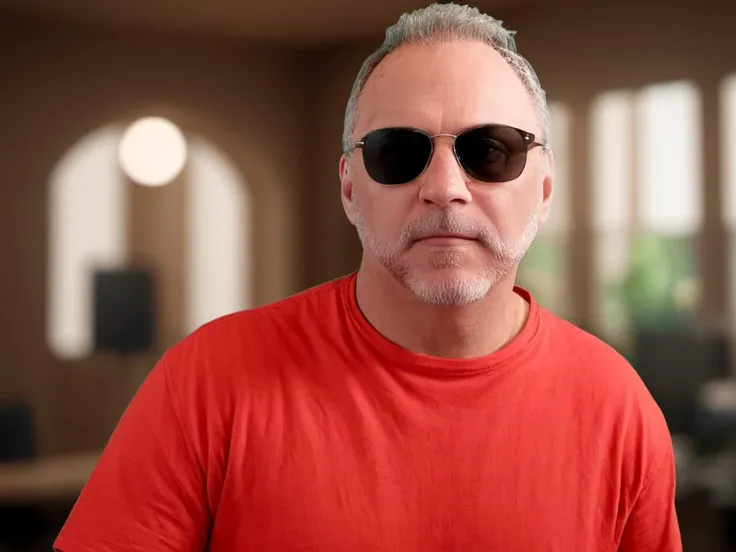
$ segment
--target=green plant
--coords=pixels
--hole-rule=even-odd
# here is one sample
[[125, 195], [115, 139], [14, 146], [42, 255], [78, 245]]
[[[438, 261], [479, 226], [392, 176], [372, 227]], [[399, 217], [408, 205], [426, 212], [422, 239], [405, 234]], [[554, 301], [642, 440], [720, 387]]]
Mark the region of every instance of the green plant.
[[689, 238], [649, 235], [636, 237], [632, 253], [630, 270], [625, 278], [610, 285], [608, 290], [609, 300], [620, 301], [625, 308], [631, 329], [659, 329], [664, 330], [688, 327], [694, 324], [696, 311], [695, 267], [692, 243]]

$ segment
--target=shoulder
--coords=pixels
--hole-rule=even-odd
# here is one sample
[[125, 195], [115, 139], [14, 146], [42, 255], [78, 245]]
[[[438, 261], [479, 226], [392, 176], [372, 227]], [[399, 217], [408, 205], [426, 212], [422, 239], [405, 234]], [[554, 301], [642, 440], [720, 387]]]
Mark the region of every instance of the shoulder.
[[252, 367], [274, 358], [294, 344], [298, 345], [313, 339], [316, 333], [340, 316], [345, 291], [352, 281], [352, 276], [345, 276], [313, 287], [272, 303], [222, 316], [202, 326], [173, 346], [165, 353], [162, 363], [168, 365], [168, 370], [175, 370], [181, 375], [198, 380], [216, 374], [227, 379], [223, 372], [231, 373], [231, 377], [242, 375], [245, 367]]
[[289, 320], [296, 316], [317, 311], [325, 312], [338, 306], [343, 296], [343, 292], [352, 280], [352, 276], [346, 276], [324, 283], [315, 286], [277, 301], [265, 305], [223, 316], [204, 325], [190, 335], [189, 340], [213, 339], [221, 335], [231, 335], [245, 329], [255, 330], [262, 327], [262, 324], [274, 321]]
[[567, 321], [563, 320], [544, 310], [542, 315], [544, 319], [545, 333], [544, 345], [550, 354], [562, 360], [558, 367], [574, 394], [574, 398], [589, 408], [601, 430], [608, 428], [616, 438], [643, 453], [648, 452], [660, 458], [663, 451], [671, 447], [670, 433], [662, 411], [633, 365], [621, 353], [599, 338]]
[[549, 354], [564, 361], [563, 369], [571, 380], [586, 384], [591, 391], [598, 389], [614, 399], [622, 401], [627, 400], [634, 400], [649, 408], [656, 407], [652, 398], [635, 368], [618, 350], [598, 337], [569, 322], [558, 317], [548, 311], [542, 310], [543, 326], [545, 330], [544, 346]]
[[586, 331], [545, 311], [543, 315], [546, 328], [546, 347], [564, 361], [564, 365], [559, 365], [560, 377], [566, 378], [571, 392], [571, 399], [587, 410], [601, 446], [609, 447], [606, 451], [622, 469], [625, 483], [628, 488], [641, 486], [656, 468], [672, 454], [672, 444], [671, 435], [663, 413], [632, 364], [621, 354], [610, 345]]

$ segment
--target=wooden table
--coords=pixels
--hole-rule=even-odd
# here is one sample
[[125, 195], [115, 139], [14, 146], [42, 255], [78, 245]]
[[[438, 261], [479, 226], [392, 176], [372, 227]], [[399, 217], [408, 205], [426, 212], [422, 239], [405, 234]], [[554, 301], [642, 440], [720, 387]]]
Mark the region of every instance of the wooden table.
[[89, 478], [100, 456], [100, 451], [90, 451], [78, 453], [48, 456], [29, 461], [0, 463], [0, 505], [23, 504], [75, 500]]

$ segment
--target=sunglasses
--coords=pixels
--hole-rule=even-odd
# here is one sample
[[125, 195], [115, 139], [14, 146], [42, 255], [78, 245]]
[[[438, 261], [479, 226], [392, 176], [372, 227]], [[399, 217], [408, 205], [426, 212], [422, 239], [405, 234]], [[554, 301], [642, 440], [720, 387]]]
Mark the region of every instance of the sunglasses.
[[418, 178], [427, 168], [432, 158], [435, 137], [452, 137], [455, 158], [463, 169], [471, 178], [488, 183], [499, 183], [511, 181], [519, 177], [525, 168], [528, 151], [537, 146], [547, 148], [544, 144], [535, 141], [534, 134], [507, 125], [489, 124], [470, 128], [458, 134], [440, 134], [430, 135], [417, 129], [400, 127], [379, 129], [369, 132], [346, 153], [351, 153], [357, 148], [362, 149], [364, 165], [369, 176], [379, 184], [390, 185], [406, 184]]

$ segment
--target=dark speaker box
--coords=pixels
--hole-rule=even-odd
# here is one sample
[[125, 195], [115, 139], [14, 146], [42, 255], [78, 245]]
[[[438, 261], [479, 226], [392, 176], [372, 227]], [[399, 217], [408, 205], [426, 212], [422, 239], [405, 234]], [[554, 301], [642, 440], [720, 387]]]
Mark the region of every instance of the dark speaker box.
[[678, 332], [640, 332], [636, 335], [634, 360], [633, 364], [665, 416], [672, 432], [692, 435], [698, 404], [698, 396], [703, 385], [708, 381], [725, 377], [731, 372], [731, 352], [726, 339], [718, 335], [706, 334], [694, 330]]
[[155, 320], [153, 279], [150, 271], [139, 269], [115, 269], [113, 270], [97, 270], [94, 274], [93, 286], [94, 306], [94, 342], [95, 350], [101, 352], [113, 352], [126, 354], [150, 351], [154, 347], [155, 335]]

